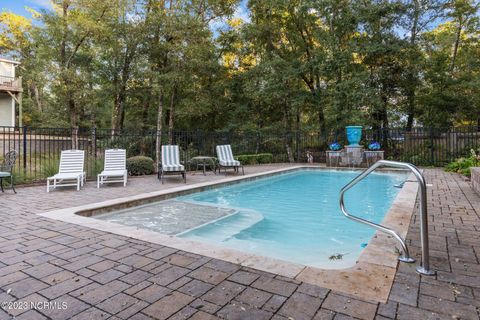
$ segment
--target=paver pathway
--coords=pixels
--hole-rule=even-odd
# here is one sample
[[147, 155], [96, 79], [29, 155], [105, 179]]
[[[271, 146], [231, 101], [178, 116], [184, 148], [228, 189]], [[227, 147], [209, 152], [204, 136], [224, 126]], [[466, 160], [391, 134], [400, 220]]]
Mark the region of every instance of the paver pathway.
[[[437, 277], [421, 277], [415, 273], [414, 265], [400, 264], [387, 305], [364, 301], [333, 291], [229, 263], [149, 243], [36, 216], [36, 213], [124, 196], [142, 193], [178, 185], [174, 177], [163, 186], [153, 177], [131, 179], [127, 188], [110, 186], [97, 190], [91, 182], [80, 192], [62, 190], [46, 194], [43, 187], [18, 188], [18, 194], [0, 193], [0, 301], [7, 311], [0, 310], [0, 319], [84, 319], [240, 319], [337, 319], [479, 319], [480, 297], [480, 198], [466, 181], [457, 175], [446, 173], [439, 169], [427, 169], [426, 174], [427, 182], [434, 186], [428, 188], [431, 237], [432, 266], [438, 271]], [[414, 215], [408, 237], [412, 253], [419, 257], [419, 239], [418, 215]], [[189, 183], [222, 178], [217, 176], [189, 175]], [[279, 166], [261, 166], [248, 168], [248, 172], [268, 170]], [[17, 301], [16, 306], [4, 302]]]

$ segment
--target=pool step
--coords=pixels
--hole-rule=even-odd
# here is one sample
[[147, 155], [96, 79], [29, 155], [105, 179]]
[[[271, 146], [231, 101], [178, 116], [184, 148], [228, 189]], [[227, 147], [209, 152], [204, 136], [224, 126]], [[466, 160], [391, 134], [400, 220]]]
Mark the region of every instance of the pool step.
[[226, 241], [242, 231], [251, 227], [264, 219], [263, 215], [256, 211], [242, 209], [231, 215], [192, 229], [177, 235], [178, 236], [200, 241], [217, 242], [215, 243]]

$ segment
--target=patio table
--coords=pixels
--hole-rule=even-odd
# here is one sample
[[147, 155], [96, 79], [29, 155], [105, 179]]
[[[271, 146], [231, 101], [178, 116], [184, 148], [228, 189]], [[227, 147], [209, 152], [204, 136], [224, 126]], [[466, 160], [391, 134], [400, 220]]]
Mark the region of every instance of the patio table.
[[190, 159], [190, 163], [195, 163], [197, 167], [197, 171], [201, 166], [203, 173], [203, 175], [206, 175], [206, 168], [210, 167], [214, 173], [215, 175], [216, 173], [216, 159], [215, 157], [203, 156], [198, 156]]

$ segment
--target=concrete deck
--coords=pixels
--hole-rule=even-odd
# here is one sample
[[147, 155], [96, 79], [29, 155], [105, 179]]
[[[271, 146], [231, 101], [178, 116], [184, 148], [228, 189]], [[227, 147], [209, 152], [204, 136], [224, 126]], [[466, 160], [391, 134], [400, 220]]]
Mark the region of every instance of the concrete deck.
[[[480, 196], [473, 191], [470, 184], [455, 174], [446, 173], [439, 169], [429, 169], [424, 172], [428, 183], [434, 185], [428, 189], [430, 222], [432, 265], [438, 272], [437, 277], [421, 277], [415, 273], [415, 265], [401, 264], [395, 274], [395, 278], [387, 303], [379, 303], [355, 297], [286, 277], [148, 242], [42, 217], [35, 214], [175, 187], [182, 183], [178, 177], [169, 177], [163, 187], [154, 177], [132, 178], [126, 188], [110, 186], [97, 190], [91, 182], [80, 193], [66, 188], [46, 194], [45, 187], [18, 188], [18, 195], [8, 192], [0, 195], [0, 304], [0, 319], [68, 319], [277, 319], [479, 319], [480, 295], [480, 233]], [[418, 216], [415, 212], [407, 235], [411, 253], [419, 257], [419, 239]], [[189, 184], [224, 178], [210, 174], [206, 177], [200, 174], [188, 177]], [[245, 168], [248, 173], [258, 172], [280, 168], [276, 165]]]

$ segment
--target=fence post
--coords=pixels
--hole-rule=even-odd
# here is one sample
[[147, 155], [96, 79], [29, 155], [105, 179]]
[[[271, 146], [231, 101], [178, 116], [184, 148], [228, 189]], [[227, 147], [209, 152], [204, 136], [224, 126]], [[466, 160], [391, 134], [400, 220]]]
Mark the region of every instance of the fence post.
[[299, 132], [300, 131], [296, 130], [296, 159], [297, 157], [296, 161], [297, 163], [300, 162], [301, 157], [300, 146], [299, 147], [300, 141], [300, 137]]
[[433, 132], [433, 128], [430, 127], [430, 142], [431, 164], [433, 167], [435, 164], [434, 147], [434, 141]]
[[27, 126], [23, 126], [23, 167], [24, 175], [26, 175], [27, 161]]
[[92, 129], [92, 150], [94, 158], [94, 166], [96, 166], [97, 154], [96, 134], [97, 129], [98, 128], [94, 127]]

